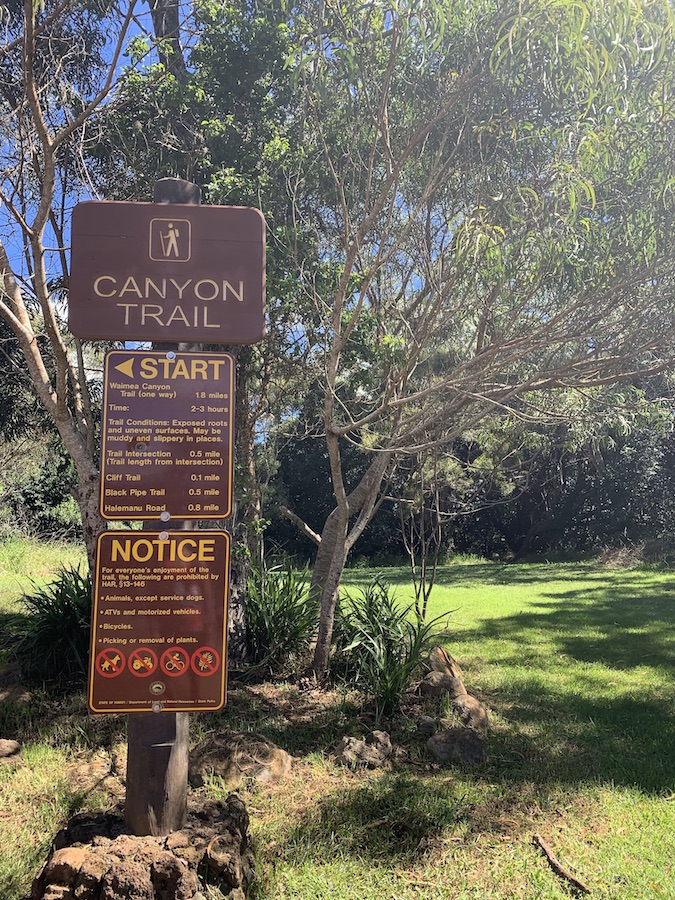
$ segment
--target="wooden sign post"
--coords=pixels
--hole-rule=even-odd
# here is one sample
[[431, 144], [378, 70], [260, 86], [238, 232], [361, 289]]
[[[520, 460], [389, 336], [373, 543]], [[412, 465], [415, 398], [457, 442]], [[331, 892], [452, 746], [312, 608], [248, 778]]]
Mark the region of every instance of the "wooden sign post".
[[200, 207], [198, 186], [171, 177], [155, 184], [155, 204], [90, 202], [76, 206], [73, 221], [69, 324], [75, 337], [155, 342], [152, 351], [111, 351], [106, 362], [102, 456], [101, 513], [107, 519], [154, 520], [161, 532], [115, 531], [99, 535], [90, 660], [89, 705], [92, 712], [128, 712], [128, 752], [125, 820], [135, 834], [167, 834], [184, 826], [187, 810], [189, 710], [217, 710], [225, 703], [227, 607], [229, 580], [229, 537], [222, 532], [190, 532], [189, 520], [224, 519], [232, 509], [233, 403], [234, 362], [230, 354], [200, 352], [199, 343], [254, 343], [264, 336], [264, 221], [259, 210], [237, 207]]
[[[159, 714], [140, 714], [127, 717], [127, 760], [125, 810], [125, 821], [135, 835], [165, 835], [182, 828], [187, 819], [187, 798], [189, 767], [189, 712], [172, 712]], [[197, 185], [179, 179], [163, 179], [155, 185], [154, 198], [156, 202], [200, 205], [201, 192]], [[171, 345], [163, 348], [169, 352], [175, 348]]]

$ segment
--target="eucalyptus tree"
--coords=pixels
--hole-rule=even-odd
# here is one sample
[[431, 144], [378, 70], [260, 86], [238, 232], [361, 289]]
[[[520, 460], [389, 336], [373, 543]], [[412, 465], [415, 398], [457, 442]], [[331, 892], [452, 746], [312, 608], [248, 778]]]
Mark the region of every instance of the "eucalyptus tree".
[[[335, 504], [319, 533], [312, 588], [323, 600], [314, 668], [321, 672], [327, 663], [337, 592], [347, 555], [380, 503], [399, 459], [447, 446], [495, 410], [529, 418], [536, 392], [581, 391], [670, 365], [673, 353], [673, 101], [672, 12], [667, 0], [643, 4], [633, 0], [526, 0], [516, 6], [491, 0], [426, 0], [271, 3], [200, 3], [184, 59], [170, 4], [155, 5], [155, 26], [161, 29], [159, 63], [140, 69], [155, 39], [128, 35], [141, 7], [133, 0], [114, 2], [10, 3], [0, 61], [3, 156], [0, 314], [16, 338], [35, 390], [78, 468], [80, 506], [89, 550], [98, 529], [95, 421], [82, 347], [66, 333], [61, 319], [67, 288], [67, 220], [75, 197], [106, 185], [110, 196], [139, 198], [151, 179], [169, 173], [195, 179], [219, 202], [258, 202], [270, 220], [270, 341], [266, 349], [249, 352], [248, 446], [255, 452], [262, 421], [298, 416], [294, 384], [315, 385], [321, 401], [305, 413], [300, 430], [325, 441]], [[345, 480], [344, 447], [354, 444], [369, 462], [355, 484]], [[106, 141], [104, 131], [117, 124], [116, 138]], [[118, 65], [128, 42], [127, 66]]]
[[[292, 24], [297, 50], [293, 63], [302, 95], [302, 163], [291, 178], [297, 221], [313, 233], [317, 252], [313, 265], [298, 254], [298, 276], [317, 313], [304, 334], [315, 366], [313, 381], [322, 385], [322, 408], [312, 426], [326, 442], [335, 504], [319, 535], [312, 589], [321, 595], [322, 608], [314, 664], [317, 673], [326, 670], [339, 583], [349, 550], [367, 525], [400, 458], [447, 445], [495, 411], [509, 411], [527, 421], [537, 392], [582, 391], [672, 364], [674, 335], [673, 180], [673, 16], [668, 0], [646, 4], [625, 0], [528, 0], [517, 5], [486, 0], [402, 0], [396, 4], [347, 0], [339, 4], [294, 4]], [[356, 486], [346, 486], [342, 452], [347, 441], [370, 454], [370, 463]]]
[[0, 315], [19, 347], [30, 385], [53, 423], [78, 472], [78, 502], [90, 556], [101, 522], [97, 508], [98, 468], [95, 459], [96, 418], [82, 345], [67, 334], [63, 320], [64, 300], [68, 284], [67, 232], [70, 207], [89, 185], [83, 149], [87, 131], [116, 88], [121, 55], [137, 11], [137, 0], [79, 2], [68, 0], [41, 3], [15, 1], [6, 6], [4, 43], [0, 51], [0, 86], [2, 157], [0, 173]]
[[[267, 115], [282, 89], [284, 31], [271, 5], [265, 17], [256, 14], [256, 4], [191, 4], [126, 2], [66, 0], [42, 5], [14, 2], [8, 8], [5, 45], [0, 51], [0, 101], [3, 105], [0, 236], [0, 314], [7, 328], [16, 372], [37, 394], [76, 465], [85, 538], [91, 556], [96, 535], [102, 525], [97, 508], [98, 481], [96, 377], [84, 357], [96, 352], [68, 334], [65, 322], [69, 264], [68, 232], [71, 208], [81, 198], [150, 200], [154, 181], [169, 174], [198, 180], [214, 202], [255, 203], [261, 196], [260, 180], [276, 166], [275, 155], [284, 149], [276, 134], [282, 113]], [[241, 447], [253, 449], [256, 415], [244, 406]], [[266, 365], [248, 366], [257, 387], [265, 384]]]

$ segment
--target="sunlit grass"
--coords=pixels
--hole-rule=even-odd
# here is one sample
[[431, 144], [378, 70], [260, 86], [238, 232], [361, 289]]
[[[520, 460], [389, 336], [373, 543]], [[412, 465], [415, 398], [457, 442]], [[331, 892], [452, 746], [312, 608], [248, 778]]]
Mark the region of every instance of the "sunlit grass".
[[43, 744], [26, 747], [16, 768], [8, 762], [0, 770], [0, 872], [0, 890], [5, 898], [23, 898], [35, 870], [43, 861], [55, 834], [70, 810], [72, 797], [64, 772], [66, 755], [64, 750]]
[[[486, 765], [476, 772], [418, 770], [413, 777], [367, 776], [356, 786], [322, 789], [316, 775], [317, 804], [308, 801], [301, 816], [281, 811], [291, 822], [256, 826], [264, 842], [272, 832], [287, 834], [287, 842], [260, 897], [337, 897], [560, 898], [572, 896], [571, 887], [554, 875], [531, 841], [535, 832], [543, 833], [572, 871], [592, 886], [594, 896], [630, 900], [675, 896], [672, 861], [675, 857], [675, 632], [675, 578], [658, 570], [606, 571], [591, 564], [511, 565], [472, 562], [443, 568], [431, 598], [429, 617], [448, 612], [449, 648], [464, 667], [467, 683], [489, 706], [493, 722]], [[395, 585], [404, 604], [414, 597], [406, 569], [385, 569], [382, 577]], [[364, 585], [374, 573], [360, 571], [347, 574], [347, 590]]]
[[56, 573], [61, 566], [84, 566], [86, 558], [83, 548], [76, 544], [57, 542], [41, 542], [29, 538], [16, 537], [0, 542], [0, 613], [17, 609], [17, 601], [23, 592], [30, 589], [32, 582], [44, 582]]

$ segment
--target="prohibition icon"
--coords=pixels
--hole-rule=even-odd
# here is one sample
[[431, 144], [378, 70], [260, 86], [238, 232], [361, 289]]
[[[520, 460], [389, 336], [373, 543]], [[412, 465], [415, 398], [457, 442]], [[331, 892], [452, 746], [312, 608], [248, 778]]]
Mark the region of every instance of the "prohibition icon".
[[191, 663], [191, 668], [196, 674], [204, 677], [214, 674], [220, 666], [220, 658], [218, 652], [213, 648], [206, 646], [198, 649], [192, 654]]
[[112, 678], [121, 674], [125, 666], [126, 658], [123, 652], [117, 648], [105, 648], [97, 655], [95, 664], [97, 672], [104, 677], [108, 678]]
[[146, 677], [152, 675], [158, 667], [158, 659], [156, 654], [152, 649], [144, 647], [140, 647], [135, 649], [129, 654], [128, 665], [129, 670], [137, 677]]
[[182, 647], [173, 647], [164, 651], [160, 659], [160, 665], [163, 672], [170, 677], [176, 677], [185, 673], [189, 668], [190, 656]]

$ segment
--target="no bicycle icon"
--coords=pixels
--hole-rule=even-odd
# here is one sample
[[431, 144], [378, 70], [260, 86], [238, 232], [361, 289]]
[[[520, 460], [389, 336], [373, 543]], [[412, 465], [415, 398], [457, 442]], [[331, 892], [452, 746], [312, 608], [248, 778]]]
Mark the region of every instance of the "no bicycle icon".
[[163, 672], [170, 677], [176, 677], [185, 673], [189, 668], [190, 657], [186, 650], [181, 647], [175, 646], [165, 650], [160, 659], [160, 665]]

